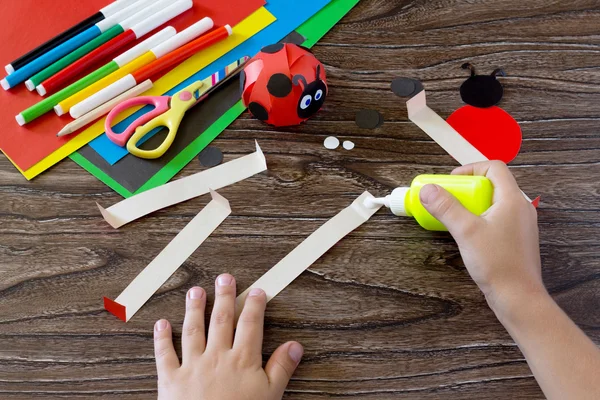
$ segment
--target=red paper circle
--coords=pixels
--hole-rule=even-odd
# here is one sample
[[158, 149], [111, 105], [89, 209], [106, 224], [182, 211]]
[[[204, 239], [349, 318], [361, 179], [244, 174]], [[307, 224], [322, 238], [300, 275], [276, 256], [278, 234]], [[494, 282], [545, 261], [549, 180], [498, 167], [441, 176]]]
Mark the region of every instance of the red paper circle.
[[507, 112], [496, 106], [485, 108], [479, 108], [467, 105], [455, 111], [446, 121], [471, 144], [490, 160], [500, 160], [506, 163], [510, 162], [518, 155], [522, 141], [522, 135], [520, 126]]

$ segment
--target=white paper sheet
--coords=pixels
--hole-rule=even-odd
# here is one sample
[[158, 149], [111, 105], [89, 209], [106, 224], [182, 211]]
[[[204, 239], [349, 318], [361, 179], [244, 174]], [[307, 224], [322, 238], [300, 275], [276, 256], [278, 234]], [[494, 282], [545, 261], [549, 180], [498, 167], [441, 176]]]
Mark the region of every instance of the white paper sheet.
[[238, 317], [242, 310], [246, 298], [250, 290], [254, 288], [263, 289], [266, 293], [268, 302], [272, 299], [339, 241], [351, 232], [360, 226], [379, 210], [380, 206], [372, 210], [364, 206], [364, 198], [374, 198], [370, 193], [365, 192], [349, 206], [336, 215], [319, 228], [258, 280], [241, 294], [237, 298], [236, 310]]
[[112, 227], [116, 229], [137, 219], [153, 212], [173, 205], [208, 193], [210, 189], [217, 190], [235, 183], [249, 178], [267, 169], [266, 159], [257, 142], [256, 144], [256, 152], [184, 178], [166, 184], [131, 197], [105, 209], [98, 204], [98, 207], [104, 218]]
[[163, 250], [127, 287], [114, 301], [108, 298], [104, 299], [105, 308], [121, 319], [128, 321], [196, 250], [210, 235], [231, 213], [229, 202], [223, 197], [211, 190], [212, 201], [191, 220], [182, 230]]
[[[408, 116], [410, 120], [418, 126], [447, 152], [451, 156], [462, 165], [486, 161], [490, 160], [478, 150], [463, 137], [449, 124], [426, 104], [426, 93], [424, 89], [407, 102]], [[533, 201], [522, 191], [525, 198], [530, 202]], [[538, 198], [533, 204], [537, 207]]]

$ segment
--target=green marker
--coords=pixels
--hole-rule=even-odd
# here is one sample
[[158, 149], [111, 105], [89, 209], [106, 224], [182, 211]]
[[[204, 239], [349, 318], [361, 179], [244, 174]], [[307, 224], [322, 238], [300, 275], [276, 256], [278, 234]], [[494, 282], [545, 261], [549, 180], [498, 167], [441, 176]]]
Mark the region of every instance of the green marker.
[[111, 28], [102, 34], [46, 68], [35, 75], [25, 82], [28, 89], [32, 91], [44, 81], [66, 68], [73, 63], [124, 32], [122, 25], [116, 25]]
[[117, 57], [107, 64], [64, 89], [45, 99], [31, 107], [23, 111], [15, 117], [18, 123], [22, 126], [36, 119], [50, 111], [61, 102], [103, 78], [116, 71], [124, 65], [139, 57], [158, 45], [172, 37], [176, 34], [175, 28], [169, 26], [143, 42]]

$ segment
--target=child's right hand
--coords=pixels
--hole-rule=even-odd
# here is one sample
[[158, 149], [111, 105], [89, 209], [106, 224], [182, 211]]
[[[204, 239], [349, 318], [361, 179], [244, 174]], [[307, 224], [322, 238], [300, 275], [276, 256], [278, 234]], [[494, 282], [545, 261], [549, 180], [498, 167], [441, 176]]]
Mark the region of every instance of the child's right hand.
[[451, 194], [437, 185], [428, 185], [422, 188], [420, 198], [425, 208], [435, 217], [446, 226], [457, 242], [465, 265], [471, 276], [485, 295], [489, 305], [500, 318], [510, 308], [519, 304], [525, 296], [546, 293], [541, 276], [541, 264], [536, 210], [524, 197], [511, 173], [505, 164], [499, 161], [492, 161], [466, 165], [456, 169], [451, 173], [461, 175], [482, 175], [488, 177], [494, 186], [493, 206], [479, 217], [471, 213]]

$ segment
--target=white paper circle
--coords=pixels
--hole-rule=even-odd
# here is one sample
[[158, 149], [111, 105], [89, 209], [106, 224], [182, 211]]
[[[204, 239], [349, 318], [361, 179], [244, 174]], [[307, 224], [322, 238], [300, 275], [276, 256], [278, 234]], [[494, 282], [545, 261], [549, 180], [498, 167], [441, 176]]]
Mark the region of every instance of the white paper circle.
[[324, 144], [325, 148], [332, 150], [338, 148], [340, 143], [339, 141], [336, 137], [330, 136], [331, 137], [327, 137], [324, 141]]
[[355, 144], [351, 141], [344, 141], [343, 144], [343, 148], [347, 150], [352, 150], [355, 146]]

